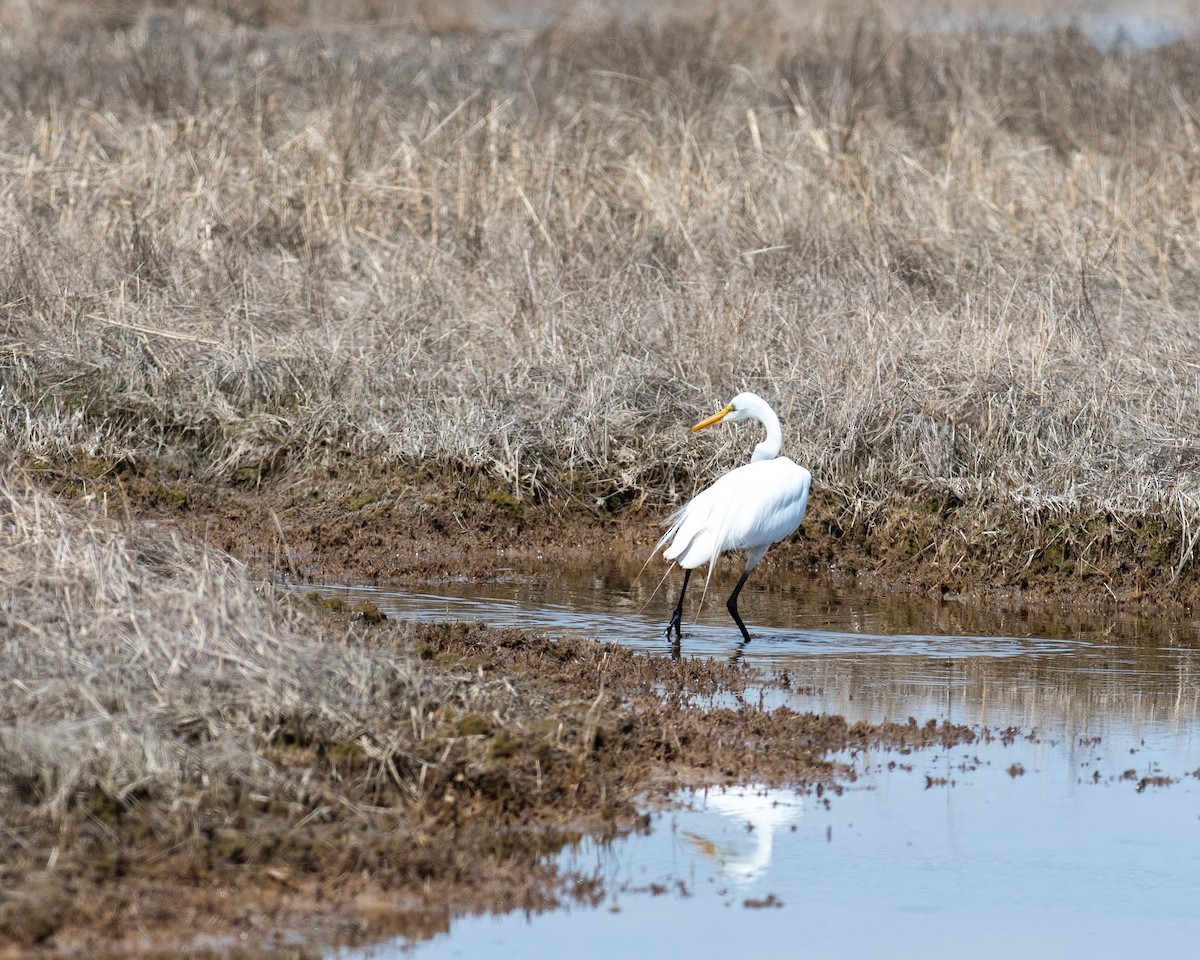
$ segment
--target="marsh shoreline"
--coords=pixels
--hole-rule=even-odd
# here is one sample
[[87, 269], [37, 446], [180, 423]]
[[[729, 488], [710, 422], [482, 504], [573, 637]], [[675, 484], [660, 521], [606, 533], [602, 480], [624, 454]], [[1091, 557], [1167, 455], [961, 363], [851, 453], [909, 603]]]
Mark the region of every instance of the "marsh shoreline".
[[[69, 512], [115, 516], [124, 530], [233, 557], [251, 580], [282, 579], [303, 587], [278, 599], [303, 605], [315, 641], [392, 649], [448, 683], [489, 683], [493, 712], [445, 710], [421, 746], [430, 775], [415, 794], [373, 783], [370, 803], [354, 791], [365, 760], [351, 743], [298, 739], [262, 743], [268, 762], [310, 768], [322, 781], [329, 802], [304, 811], [274, 802], [218, 804], [205, 812], [227, 826], [196, 832], [98, 794], [55, 822], [30, 809], [21, 826], [22, 887], [0, 916], [1, 956], [87, 954], [92, 956], [241, 951], [244, 956], [308, 955], [326, 945], [442, 932], [456, 915], [487, 910], [539, 910], [599, 892], [590, 879], [557, 875], [554, 851], [584, 836], [615, 836], [640, 827], [649, 805], [681, 788], [754, 781], [807, 789], [836, 790], [855, 773], [824, 758], [870, 744], [910, 747], [967, 741], [987, 731], [919, 724], [848, 725], [841, 718], [756, 709], [740, 697], [749, 688], [778, 684], [782, 679], [706, 658], [701, 650], [674, 662], [575, 637], [552, 641], [540, 635], [461, 624], [417, 626], [389, 622], [371, 606], [324, 599], [322, 583], [430, 584], [445, 580], [550, 577], [563, 565], [643, 560], [662, 526], [650, 506], [631, 506], [616, 514], [528, 506], [479, 478], [434, 476], [428, 470], [407, 475], [293, 480], [246, 487], [148, 481], [133, 474], [38, 476]], [[1182, 607], [1190, 580], [1172, 581], [1170, 570], [1133, 570], [1127, 580], [1037, 576], [1016, 583], [1001, 569], [971, 580], [962, 570], [950, 586], [935, 556], [924, 562], [902, 547], [889, 556], [875, 539], [830, 535], [831, 511], [819, 498], [801, 533], [775, 548], [757, 576], [764, 583], [820, 578], [1012, 606]], [[696, 691], [731, 693], [739, 708], [711, 711], [691, 701]], [[923, 529], [926, 536], [945, 536], [953, 511]], [[550, 779], [566, 789], [543, 790]]]
[[[55, 488], [121, 503], [132, 518], [178, 530], [189, 538], [211, 544], [248, 563], [255, 575], [315, 583], [396, 585], [515, 576], [553, 576], [555, 565], [609, 562], [662, 569], [663, 563], [650, 557], [672, 506], [651, 502], [604, 510], [581, 502], [538, 503], [520, 499], [484, 475], [425, 468], [378, 475], [306, 475], [238, 486], [127, 477], [97, 478], [61, 475], [51, 482]], [[868, 510], [848, 504], [817, 487], [799, 533], [772, 548], [755, 579], [817, 577], [866, 587], [976, 600], [1008, 606], [1037, 605], [1185, 612], [1200, 602], [1200, 577], [1185, 553], [1187, 531], [1171, 521], [1131, 523], [1109, 515], [1029, 520], [933, 497], [897, 498]]]

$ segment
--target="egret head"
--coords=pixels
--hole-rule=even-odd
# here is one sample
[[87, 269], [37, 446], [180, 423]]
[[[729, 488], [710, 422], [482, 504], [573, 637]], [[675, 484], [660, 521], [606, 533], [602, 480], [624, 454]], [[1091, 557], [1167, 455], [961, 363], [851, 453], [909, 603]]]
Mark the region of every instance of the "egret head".
[[692, 433], [723, 421], [736, 421], [750, 418], [763, 420], [762, 412], [764, 408], [770, 409], [764, 400], [756, 394], [744, 392], [735, 396], [722, 410], [692, 427]]

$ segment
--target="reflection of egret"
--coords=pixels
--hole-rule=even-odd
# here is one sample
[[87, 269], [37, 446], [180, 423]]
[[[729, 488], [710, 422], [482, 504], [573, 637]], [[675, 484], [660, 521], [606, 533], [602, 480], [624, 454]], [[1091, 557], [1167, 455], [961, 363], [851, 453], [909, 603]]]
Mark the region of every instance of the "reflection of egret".
[[755, 447], [751, 462], [728, 472], [698, 494], [671, 518], [671, 525], [654, 550], [665, 548], [663, 556], [678, 563], [685, 571], [680, 596], [666, 631], [669, 636], [673, 627], [677, 642], [680, 638], [683, 601], [692, 570], [707, 563], [710, 577], [717, 557], [726, 550], [746, 550], [745, 568], [727, 601], [727, 608], [747, 643], [751, 638], [738, 612], [737, 598], [751, 570], [760, 562], [771, 545], [795, 532], [804, 516], [811, 483], [810, 471], [781, 455], [782, 435], [779, 420], [770, 405], [754, 393], [739, 393], [722, 411], [692, 427], [693, 432], [726, 420], [757, 419], [766, 430], [766, 438]]
[[740, 853], [730, 845], [723, 845], [693, 832], [685, 831], [684, 835], [698, 852], [716, 861], [722, 873], [739, 882], [748, 882], [762, 875], [769, 866], [773, 850], [773, 835], [775, 831], [799, 818], [802, 812], [801, 798], [786, 792], [761, 788], [741, 788], [707, 794], [706, 806], [716, 810], [745, 827], [755, 840], [754, 849]]

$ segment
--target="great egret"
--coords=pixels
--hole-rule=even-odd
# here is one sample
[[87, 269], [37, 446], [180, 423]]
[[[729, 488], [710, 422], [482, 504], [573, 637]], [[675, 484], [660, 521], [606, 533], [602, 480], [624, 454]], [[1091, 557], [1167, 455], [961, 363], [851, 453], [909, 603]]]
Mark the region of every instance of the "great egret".
[[770, 546], [794, 532], [803, 520], [811, 484], [811, 473], [787, 457], [781, 457], [782, 435], [778, 417], [767, 402], [754, 393], [744, 392], [735, 396], [720, 412], [690, 428], [694, 432], [724, 421], [756, 419], [765, 427], [766, 438], [756, 446], [749, 463], [731, 470], [694, 497], [668, 520], [669, 527], [654, 549], [656, 553], [665, 546], [664, 559], [675, 561], [685, 572], [679, 599], [665, 633], [669, 636], [673, 627], [677, 642], [680, 638], [683, 602], [692, 570], [708, 562], [710, 579], [717, 557], [726, 550], [746, 550], [745, 568], [727, 601], [727, 608], [747, 643], [751, 639], [737, 609], [737, 598], [751, 570], [760, 562]]

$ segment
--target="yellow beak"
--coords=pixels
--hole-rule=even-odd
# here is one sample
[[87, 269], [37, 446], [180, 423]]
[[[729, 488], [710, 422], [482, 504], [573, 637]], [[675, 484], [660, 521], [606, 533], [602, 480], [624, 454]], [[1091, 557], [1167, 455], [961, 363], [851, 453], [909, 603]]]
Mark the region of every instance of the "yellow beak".
[[709, 427], [721, 421], [729, 414], [735, 410], [731, 403], [714, 415], [702, 421], [691, 428], [691, 432], [695, 432], [702, 429]]

